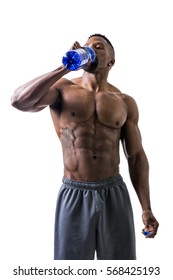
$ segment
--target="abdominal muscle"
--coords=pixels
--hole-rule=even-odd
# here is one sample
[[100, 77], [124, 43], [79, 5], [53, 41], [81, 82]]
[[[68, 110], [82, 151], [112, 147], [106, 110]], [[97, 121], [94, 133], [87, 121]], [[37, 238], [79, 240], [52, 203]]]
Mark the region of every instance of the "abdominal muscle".
[[64, 165], [64, 177], [75, 180], [82, 181], [95, 181], [115, 176], [119, 173], [119, 149], [120, 129], [113, 129], [103, 125], [98, 122], [95, 123], [89, 122], [78, 125], [71, 125], [67, 127], [61, 128], [60, 139], [62, 145]]

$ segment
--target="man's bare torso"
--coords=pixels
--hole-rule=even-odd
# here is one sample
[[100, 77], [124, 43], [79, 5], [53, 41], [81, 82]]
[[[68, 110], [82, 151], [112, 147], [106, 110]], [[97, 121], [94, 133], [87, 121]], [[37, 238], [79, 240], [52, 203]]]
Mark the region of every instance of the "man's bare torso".
[[118, 89], [107, 83], [103, 90], [97, 92], [91, 91], [81, 86], [81, 79], [79, 78], [72, 81], [64, 79], [66, 84], [59, 96], [59, 101], [55, 105], [51, 107], [51, 113], [55, 128], [60, 139], [62, 145], [64, 164], [64, 176], [71, 179], [83, 181], [95, 181], [117, 175], [119, 172], [119, 142], [121, 134], [121, 128], [125, 123], [127, 116], [127, 108], [126, 104], [123, 100], [124, 96]]

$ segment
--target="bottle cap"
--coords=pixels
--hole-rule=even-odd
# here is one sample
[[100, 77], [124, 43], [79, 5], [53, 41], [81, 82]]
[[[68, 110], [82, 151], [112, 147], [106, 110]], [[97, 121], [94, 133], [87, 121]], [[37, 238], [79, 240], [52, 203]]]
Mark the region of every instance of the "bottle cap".
[[144, 232], [143, 232], [145, 236], [150, 236], [150, 231], [145, 231], [144, 229]]

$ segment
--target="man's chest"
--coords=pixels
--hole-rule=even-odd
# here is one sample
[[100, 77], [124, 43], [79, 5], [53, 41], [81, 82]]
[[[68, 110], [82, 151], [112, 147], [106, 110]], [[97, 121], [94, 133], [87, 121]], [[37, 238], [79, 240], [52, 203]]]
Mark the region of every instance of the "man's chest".
[[119, 94], [101, 92], [95, 93], [84, 90], [79, 91], [81, 92], [76, 91], [68, 92], [63, 94], [61, 101], [61, 109], [60, 120], [63, 124], [67, 124], [72, 122], [74, 123], [78, 123], [97, 120], [100, 123], [111, 128], [117, 128], [121, 127], [124, 123], [127, 117], [127, 110], [126, 105], [123, 101]]

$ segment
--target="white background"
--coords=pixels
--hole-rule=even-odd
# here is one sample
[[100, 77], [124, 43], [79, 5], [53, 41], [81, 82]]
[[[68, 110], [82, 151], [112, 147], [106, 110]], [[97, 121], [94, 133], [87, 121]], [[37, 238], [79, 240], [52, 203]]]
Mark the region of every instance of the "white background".
[[[82, 45], [92, 33], [100, 33], [106, 35], [115, 47], [116, 57], [116, 63], [109, 76], [108, 80], [122, 91], [134, 97], [138, 105], [140, 113], [139, 125], [142, 134], [143, 144], [150, 163], [150, 181], [152, 208], [154, 213], [160, 224], [157, 238], [150, 240], [145, 239], [140, 232], [143, 227], [141, 216], [141, 209], [135, 193], [129, 179], [127, 164], [121, 151], [121, 173], [128, 186], [133, 206], [136, 227], [137, 253], [138, 262], [144, 266], [148, 264], [151, 266], [156, 264], [167, 269], [166, 274], [170, 276], [171, 259], [169, 253], [173, 251], [172, 232], [172, 143], [172, 102], [171, 96], [173, 91], [172, 80], [173, 55], [172, 30], [173, 23], [171, 1], [137, 0], [98, 1], [90, 0], [86, 1], [24, 0], [7, 0], [0, 4], [0, 32], [1, 36], [0, 51], [0, 74], [1, 80], [0, 108], [1, 136], [0, 155], [1, 165], [0, 188], [1, 239], [0, 252], [5, 270], [4, 277], [9, 273], [8, 279], [13, 279], [11, 269], [22, 264], [35, 266], [39, 263], [50, 264], [53, 258], [53, 243], [54, 215], [57, 195], [61, 182], [63, 169], [61, 147], [50, 117], [48, 108], [38, 113], [24, 113], [13, 108], [10, 104], [10, 98], [17, 87], [38, 76], [55, 69], [60, 65], [62, 56], [77, 39]], [[83, 74], [79, 71], [68, 75], [69, 78]], [[94, 262], [96, 267], [99, 262]]]

